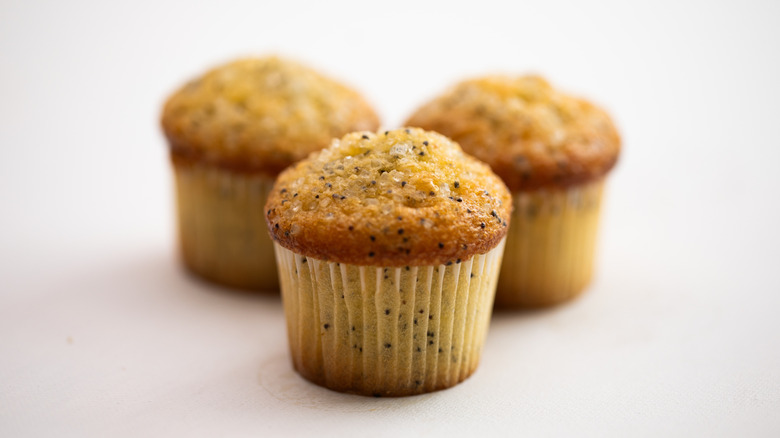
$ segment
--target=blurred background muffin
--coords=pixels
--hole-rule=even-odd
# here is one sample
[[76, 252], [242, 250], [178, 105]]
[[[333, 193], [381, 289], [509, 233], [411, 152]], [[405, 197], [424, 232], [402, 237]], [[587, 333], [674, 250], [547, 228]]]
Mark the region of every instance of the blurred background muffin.
[[331, 139], [355, 130], [378, 129], [378, 119], [374, 111], [357, 92], [298, 63], [276, 57], [237, 60], [218, 67], [185, 85], [168, 99], [162, 112], [162, 127], [169, 143], [176, 183], [179, 240], [184, 264], [197, 275], [220, 284], [244, 289], [277, 290], [278, 282], [271, 242], [264, 227], [263, 207], [276, 175], [287, 166], [328, 145]]
[[364, 132], [350, 133], [328, 148], [287, 169], [279, 177], [266, 205], [267, 223], [275, 243], [293, 365], [302, 376], [315, 383], [339, 391], [378, 396], [403, 396], [448, 388], [467, 378], [476, 369], [489, 323], [512, 202], [510, 192], [488, 166], [463, 153], [459, 147], [444, 136], [419, 129], [401, 129], [376, 133]]
[[616, 163], [620, 150], [620, 138], [613, 123], [605, 112], [587, 101], [559, 92], [539, 76], [489, 76], [459, 83], [419, 109], [409, 119], [406, 124], [440, 132], [458, 142], [465, 151], [488, 163], [512, 191], [515, 206], [496, 298], [496, 305], [527, 307], [546, 306], [568, 300], [577, 295], [589, 284], [592, 275], [598, 219], [605, 176]]

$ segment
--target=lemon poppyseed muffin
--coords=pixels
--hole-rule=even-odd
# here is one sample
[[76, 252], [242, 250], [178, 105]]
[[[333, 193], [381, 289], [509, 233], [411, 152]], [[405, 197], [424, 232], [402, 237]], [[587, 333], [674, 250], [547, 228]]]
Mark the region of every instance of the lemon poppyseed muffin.
[[496, 298], [497, 305], [509, 307], [531, 307], [551, 305], [573, 298], [587, 286], [592, 276], [598, 218], [604, 179], [618, 159], [621, 143], [616, 128], [606, 112], [585, 100], [558, 91], [539, 76], [489, 76], [459, 83], [415, 112], [407, 121], [408, 125], [437, 131], [459, 142], [465, 151], [488, 163], [513, 192], [515, 207]]
[[357, 92], [298, 63], [276, 57], [240, 59], [215, 68], [187, 84], [168, 99], [162, 112], [162, 126], [168, 141], [176, 178], [179, 239], [185, 265], [202, 277], [224, 285], [247, 289], [277, 290], [278, 284], [272, 245], [263, 225], [263, 204], [278, 172], [311, 153], [328, 145], [333, 138], [358, 129], [377, 129], [377, 115]]
[[477, 366], [488, 323], [511, 210], [511, 193], [489, 167], [469, 156], [445, 136], [417, 129], [401, 129], [388, 132], [354, 132], [281, 173], [266, 203], [267, 225], [275, 243], [294, 368], [308, 380], [335, 390], [368, 395], [396, 396], [422, 393], [451, 387], [469, 376]]

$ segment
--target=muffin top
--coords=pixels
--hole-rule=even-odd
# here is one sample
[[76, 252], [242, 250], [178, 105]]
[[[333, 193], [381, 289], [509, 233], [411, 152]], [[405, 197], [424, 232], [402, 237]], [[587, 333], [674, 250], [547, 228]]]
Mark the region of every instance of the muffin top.
[[513, 191], [531, 190], [543, 187], [564, 187], [596, 179], [607, 173], [616, 163], [620, 149], [620, 138], [609, 116], [602, 110], [585, 100], [567, 95], [553, 89], [548, 82], [537, 76], [490, 76], [459, 83], [439, 97], [421, 107], [407, 120], [407, 125], [437, 131], [460, 143], [464, 150], [489, 164]]
[[464, 153], [458, 145], [442, 135], [420, 129], [400, 129], [376, 133], [356, 132], [334, 141], [332, 145], [289, 168], [280, 174], [266, 204], [267, 222], [271, 235], [280, 245], [297, 253], [319, 259], [359, 265], [384, 266], [420, 266], [462, 262], [476, 254], [483, 254], [496, 246], [506, 234], [511, 211], [511, 194], [499, 178], [484, 164]]
[[216, 68], [189, 83], [171, 96], [165, 104], [162, 116], [162, 126], [171, 148], [174, 158], [204, 162], [241, 171], [262, 172], [273, 175], [312, 152], [327, 146], [331, 140], [352, 131], [378, 128], [378, 118], [372, 109], [357, 92], [310, 69], [297, 63], [276, 57], [267, 57], [258, 59], [241, 59]]

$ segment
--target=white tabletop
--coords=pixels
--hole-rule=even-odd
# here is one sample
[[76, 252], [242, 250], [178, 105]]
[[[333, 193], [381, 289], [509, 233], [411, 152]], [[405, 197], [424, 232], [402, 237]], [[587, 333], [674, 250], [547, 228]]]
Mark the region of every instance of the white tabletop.
[[[9, 2], [0, 8], [0, 436], [482, 436], [500, 435], [561, 436], [776, 436], [780, 435], [780, 184], [780, 84], [780, 4], [767, 2], [656, 2], [644, 7], [621, 2], [520, 2], [514, 7], [486, 0], [463, 6], [404, 1], [385, 4], [322, 2], [315, 6], [294, 2], [143, 2]], [[494, 314], [478, 372], [454, 389], [411, 398], [377, 399], [337, 394], [302, 381], [290, 368], [281, 303], [277, 297], [240, 294], [201, 282], [183, 272], [175, 256], [171, 173], [157, 119], [163, 98], [183, 81], [206, 68], [236, 56], [271, 52], [295, 57], [362, 90], [380, 111], [387, 127], [397, 126], [415, 107], [458, 79], [487, 72], [540, 72], [558, 86], [598, 101], [615, 116], [624, 137], [624, 153], [610, 180], [601, 229], [597, 278], [583, 298], [550, 311]]]

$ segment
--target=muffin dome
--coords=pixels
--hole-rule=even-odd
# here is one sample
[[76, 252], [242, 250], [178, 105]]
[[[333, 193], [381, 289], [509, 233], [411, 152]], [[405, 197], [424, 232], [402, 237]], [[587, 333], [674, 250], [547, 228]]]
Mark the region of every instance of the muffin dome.
[[272, 237], [282, 246], [297, 253], [319, 259], [361, 265], [383, 266], [426, 265], [458, 263], [476, 254], [483, 254], [496, 246], [505, 235], [511, 211], [511, 196], [507, 188], [488, 166], [465, 154], [458, 145], [442, 135], [420, 129], [401, 129], [376, 133], [360, 132], [348, 134], [330, 146], [289, 168], [279, 176], [266, 204], [267, 221]]
[[355, 130], [372, 130], [378, 128], [378, 118], [372, 109], [357, 92], [306, 67], [291, 61], [275, 57], [241, 59], [216, 68], [189, 83], [169, 98], [163, 110], [162, 125], [169, 142], [174, 158], [201, 161], [233, 169], [274, 175], [311, 152], [327, 146], [333, 138]]
[[513, 191], [536, 189], [540, 187], [568, 186], [596, 179], [607, 173], [615, 165], [620, 149], [619, 136], [609, 116], [602, 110], [587, 101], [558, 92], [539, 76], [489, 76], [459, 83], [439, 97], [421, 107], [407, 120], [407, 125], [437, 131], [457, 141], [466, 152], [489, 164]]

